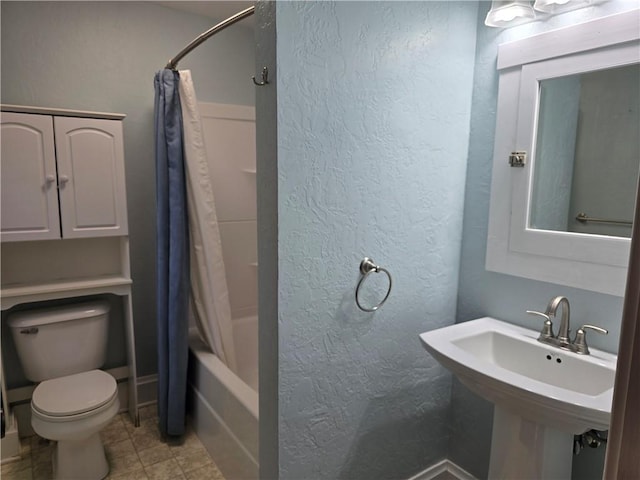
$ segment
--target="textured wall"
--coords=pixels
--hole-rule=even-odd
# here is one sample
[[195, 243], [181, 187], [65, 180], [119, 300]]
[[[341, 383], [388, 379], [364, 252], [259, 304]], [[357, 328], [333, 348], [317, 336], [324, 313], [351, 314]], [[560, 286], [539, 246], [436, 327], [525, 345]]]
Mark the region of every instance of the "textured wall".
[[[277, 2], [278, 119], [279, 419], [280, 475], [282, 479], [405, 478], [446, 456], [451, 376], [419, 345], [418, 333], [453, 323], [455, 314], [474, 56], [477, 3], [459, 2]], [[375, 314], [359, 312], [353, 300], [360, 260], [367, 254], [393, 274], [395, 287], [387, 303]], [[380, 274], [365, 283], [367, 301], [372, 303], [385, 294], [386, 282]]]
[[[147, 375], [156, 372], [155, 295], [155, 172], [153, 156], [153, 75], [174, 55], [196, 36], [211, 26], [214, 20], [158, 6], [150, 2], [1, 2], [1, 44], [2, 52], [1, 101], [6, 103], [125, 113], [124, 130], [134, 314], [139, 375]], [[249, 77], [253, 74], [254, 44], [253, 31], [238, 25], [217, 35], [181, 61], [180, 68], [192, 69], [199, 100], [250, 105], [254, 103], [254, 87]]]
[[[616, 352], [618, 343], [622, 305], [621, 298], [486, 271], [484, 266], [487, 232], [498, 79], [496, 68], [497, 46], [501, 43], [522, 38], [548, 30], [638, 7], [638, 1], [614, 0], [601, 5], [556, 16], [544, 22], [536, 22], [508, 29], [486, 28], [482, 22], [491, 4], [482, 1], [478, 16], [478, 30], [467, 176], [457, 318], [459, 322], [488, 315], [524, 326], [537, 328], [539, 322], [525, 314], [526, 309], [542, 309], [554, 295], [566, 295], [570, 300], [574, 325], [578, 322], [600, 325], [610, 330], [609, 336], [593, 335], [590, 341], [592, 346]], [[492, 406], [470, 392], [454, 380], [452, 399], [452, 422], [453, 434], [450, 445], [451, 458], [479, 478], [486, 477], [488, 468], [492, 413]], [[574, 463], [574, 471], [589, 471], [597, 478], [601, 477], [602, 465], [597, 463], [588, 469], [580, 469], [575, 464], [588, 461], [597, 454], [585, 450]]]

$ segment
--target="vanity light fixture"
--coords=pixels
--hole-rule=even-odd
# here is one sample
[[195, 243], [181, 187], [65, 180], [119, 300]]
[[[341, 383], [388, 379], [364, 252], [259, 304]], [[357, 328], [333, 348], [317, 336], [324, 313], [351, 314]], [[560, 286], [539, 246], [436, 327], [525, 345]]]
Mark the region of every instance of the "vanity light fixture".
[[531, 6], [531, 2], [527, 0], [513, 0], [509, 1], [499, 0], [492, 0], [491, 8], [486, 17], [485, 21], [485, 25], [493, 27], [509, 27], [535, 20], [536, 15], [534, 10]]
[[553, 15], [600, 4], [609, 0], [535, 0], [532, 8], [531, 4], [531, 0], [493, 0], [491, 4], [491, 8], [486, 17], [485, 21], [485, 25], [492, 27], [500, 27], [505, 28], [523, 24], [537, 20], [543, 20]]
[[565, 8], [572, 3], [584, 3], [582, 2], [572, 2], [569, 0], [536, 0], [534, 4], [534, 9], [541, 12], [549, 13], [553, 13], [560, 9], [564, 9]]
[[536, 11], [543, 12], [549, 14], [556, 14], [578, 9], [602, 3], [607, 0], [535, 0], [533, 7]]

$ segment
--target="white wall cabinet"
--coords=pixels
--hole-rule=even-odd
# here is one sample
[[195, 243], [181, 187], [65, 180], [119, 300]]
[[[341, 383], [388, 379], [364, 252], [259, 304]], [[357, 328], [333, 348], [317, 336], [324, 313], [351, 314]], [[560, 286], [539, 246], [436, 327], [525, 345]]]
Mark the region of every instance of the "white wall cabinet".
[[31, 115], [3, 112], [1, 119], [1, 219], [2, 241], [28, 239], [39, 240], [60, 238], [60, 228], [58, 203], [55, 146], [53, 135], [53, 120], [52, 116]]
[[18, 241], [127, 235], [127, 221], [122, 124], [120, 120], [25, 113], [2, 112], [2, 198], [1, 241]]
[[[640, 10], [631, 10], [499, 45], [497, 67], [500, 72], [491, 189], [491, 197], [486, 256], [486, 269], [491, 271], [618, 296], [624, 296], [630, 245], [630, 238], [539, 228], [532, 224], [534, 195], [534, 173], [545, 168], [536, 163], [536, 150], [552, 152], [547, 158], [553, 159], [552, 189], [566, 188], [566, 196], [558, 195], [549, 202], [551, 195], [540, 195], [547, 200], [546, 206], [556, 208], [566, 206], [566, 210], [558, 214], [568, 218], [570, 195], [574, 164], [572, 157], [570, 174], [565, 162], [561, 161], [562, 143], [552, 148], [538, 142], [538, 126], [544, 116], [540, 109], [541, 83], [553, 79], [565, 79], [574, 75], [640, 64]], [[512, 167], [508, 161], [513, 151], [527, 151], [527, 158], [523, 166]], [[597, 158], [606, 168], [613, 168], [608, 158]], [[571, 139], [570, 148], [575, 148], [575, 139]]]

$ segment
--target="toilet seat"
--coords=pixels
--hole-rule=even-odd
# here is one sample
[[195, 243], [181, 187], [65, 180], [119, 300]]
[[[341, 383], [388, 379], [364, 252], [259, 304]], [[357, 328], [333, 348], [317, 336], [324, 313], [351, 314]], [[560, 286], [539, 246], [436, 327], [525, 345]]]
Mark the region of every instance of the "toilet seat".
[[81, 417], [97, 414], [102, 410], [109, 408], [118, 394], [116, 380], [109, 374], [99, 369], [61, 377], [42, 382], [36, 388], [32, 396], [31, 406], [34, 413], [51, 421], [57, 422], [77, 420]]

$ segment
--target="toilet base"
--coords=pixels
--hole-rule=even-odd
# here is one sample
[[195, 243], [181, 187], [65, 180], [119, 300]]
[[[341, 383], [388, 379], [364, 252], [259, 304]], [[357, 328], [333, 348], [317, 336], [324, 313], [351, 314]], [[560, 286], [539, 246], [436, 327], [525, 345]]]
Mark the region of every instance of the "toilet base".
[[90, 437], [77, 441], [58, 441], [53, 456], [53, 471], [55, 480], [68, 480], [72, 479], [93, 480], [101, 480], [107, 476], [109, 472], [109, 465], [106, 458], [104, 448], [98, 432]]

